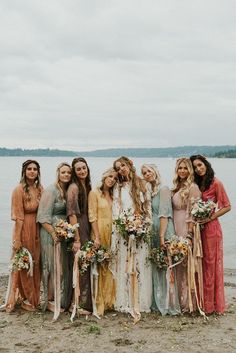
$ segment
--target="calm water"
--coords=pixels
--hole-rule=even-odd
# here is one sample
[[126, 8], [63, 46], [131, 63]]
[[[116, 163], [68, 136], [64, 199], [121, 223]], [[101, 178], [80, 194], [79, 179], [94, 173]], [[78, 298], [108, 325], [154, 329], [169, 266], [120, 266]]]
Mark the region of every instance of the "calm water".
[[[6, 272], [10, 254], [11, 238], [13, 223], [10, 219], [10, 209], [11, 193], [13, 189], [17, 184], [19, 180], [21, 169], [21, 164], [28, 158], [22, 157], [0, 157], [1, 172], [0, 177], [0, 267], [0, 273]], [[210, 159], [217, 176], [224, 184], [232, 205], [232, 211], [221, 217], [221, 223], [224, 235], [224, 260], [225, 268], [236, 268], [236, 262], [235, 258], [236, 250], [236, 186], [235, 178], [236, 172], [236, 159]], [[140, 167], [144, 162], [157, 163], [162, 177], [163, 182], [171, 188], [175, 163], [175, 159], [169, 158], [152, 158], [148, 159], [138, 158], [133, 158], [138, 174], [140, 171]], [[71, 162], [73, 158], [53, 157], [39, 157], [37, 159], [41, 166], [41, 177], [43, 186], [45, 187], [54, 182], [56, 168], [59, 163], [63, 161]], [[112, 165], [114, 158], [86, 158], [90, 167], [93, 187], [99, 182], [101, 174]]]

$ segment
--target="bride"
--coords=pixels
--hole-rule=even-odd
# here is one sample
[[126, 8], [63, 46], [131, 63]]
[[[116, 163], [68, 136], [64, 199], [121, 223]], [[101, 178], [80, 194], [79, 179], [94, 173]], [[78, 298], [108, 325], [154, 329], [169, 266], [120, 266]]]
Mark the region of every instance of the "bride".
[[[115, 310], [130, 313], [136, 322], [140, 320], [141, 312], [149, 312], [151, 304], [151, 267], [147, 263], [146, 259], [148, 255], [148, 245], [142, 241], [138, 242], [129, 238], [128, 245], [122, 237], [114, 225], [113, 230], [111, 248], [115, 256], [110, 266], [116, 281], [116, 295]], [[118, 173], [118, 177], [119, 181], [114, 189], [113, 198], [113, 220], [115, 220], [120, 216], [122, 212], [130, 210], [136, 214], [148, 216], [148, 210], [146, 196], [146, 191], [141, 178], [137, 176], [135, 168], [131, 160], [123, 156], [113, 162], [113, 167]]]

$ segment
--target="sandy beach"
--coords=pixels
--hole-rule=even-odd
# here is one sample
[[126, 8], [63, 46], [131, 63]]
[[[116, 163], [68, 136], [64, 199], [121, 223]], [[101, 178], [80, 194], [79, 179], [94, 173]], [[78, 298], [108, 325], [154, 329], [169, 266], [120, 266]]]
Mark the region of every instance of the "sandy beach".
[[[210, 315], [207, 321], [200, 316], [183, 315], [178, 317], [162, 317], [157, 314], [143, 314], [140, 322], [134, 326], [131, 318], [127, 315], [114, 312], [110, 312], [101, 320], [91, 316], [87, 318], [83, 317], [76, 318], [72, 324], [68, 313], [62, 313], [57, 322], [53, 323], [51, 311], [44, 313], [40, 311], [29, 313], [18, 307], [14, 313], [8, 314], [0, 311], [0, 353], [24, 353], [29, 352], [33, 353], [70, 352], [90, 353], [94, 352], [99, 353], [113, 352], [126, 353], [136, 352], [155, 353], [173, 353], [177, 352], [186, 353], [190, 352], [199, 353], [234, 353], [236, 349], [236, 297], [235, 270], [226, 270], [225, 277], [225, 290], [228, 306], [226, 313], [222, 316]], [[0, 305], [4, 301], [8, 278], [3, 274], [0, 278]]]

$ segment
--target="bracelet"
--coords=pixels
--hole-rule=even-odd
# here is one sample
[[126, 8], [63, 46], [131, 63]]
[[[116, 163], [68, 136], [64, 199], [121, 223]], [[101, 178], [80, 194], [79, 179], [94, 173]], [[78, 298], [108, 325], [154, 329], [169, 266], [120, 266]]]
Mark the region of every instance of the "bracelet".
[[194, 237], [190, 234], [192, 233], [188, 234], [187, 234], [186, 238], [192, 240], [193, 238]]

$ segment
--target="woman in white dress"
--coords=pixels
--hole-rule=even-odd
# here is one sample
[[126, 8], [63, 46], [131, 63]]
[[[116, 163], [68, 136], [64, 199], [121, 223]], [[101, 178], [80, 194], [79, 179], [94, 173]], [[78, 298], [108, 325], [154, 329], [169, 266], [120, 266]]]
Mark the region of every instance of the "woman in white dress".
[[[111, 247], [115, 254], [115, 256], [110, 266], [116, 281], [116, 295], [115, 308], [117, 311], [130, 313], [136, 322], [140, 320], [141, 312], [150, 312], [152, 287], [151, 276], [151, 266], [147, 263], [148, 251], [148, 245], [143, 241], [138, 242], [131, 238], [127, 243], [120, 234], [115, 226], [113, 226], [112, 243]], [[145, 187], [141, 178], [137, 176], [135, 168], [131, 160], [123, 156], [113, 162], [113, 167], [118, 173], [119, 183], [114, 187], [113, 198], [113, 220], [117, 219], [123, 211], [131, 210], [132, 213], [139, 214], [143, 214], [149, 217], [148, 206]]]

